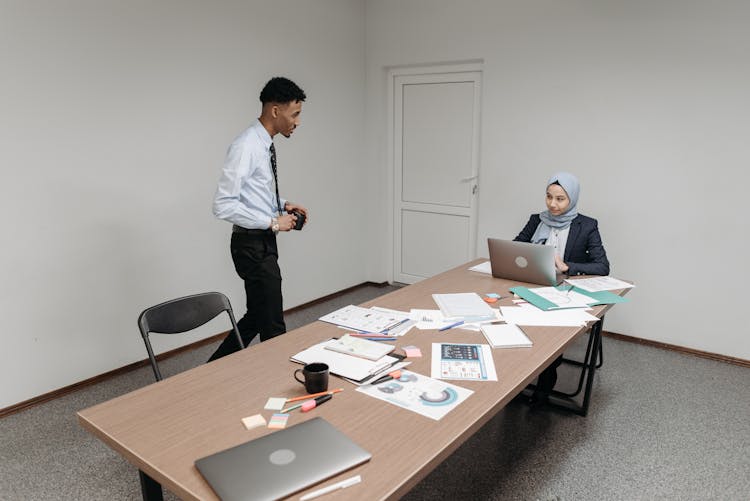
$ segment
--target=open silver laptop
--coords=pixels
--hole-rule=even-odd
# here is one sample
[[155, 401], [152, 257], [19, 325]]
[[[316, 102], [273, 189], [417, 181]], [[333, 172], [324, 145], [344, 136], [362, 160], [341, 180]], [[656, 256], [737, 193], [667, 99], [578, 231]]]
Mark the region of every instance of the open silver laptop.
[[550, 246], [492, 238], [488, 238], [489, 255], [492, 273], [493, 277], [549, 286], [561, 283], [564, 277], [556, 269], [554, 259], [554, 247]]
[[195, 461], [196, 467], [223, 501], [255, 500], [271, 500], [285, 497], [369, 460], [372, 456], [322, 418], [315, 418]]

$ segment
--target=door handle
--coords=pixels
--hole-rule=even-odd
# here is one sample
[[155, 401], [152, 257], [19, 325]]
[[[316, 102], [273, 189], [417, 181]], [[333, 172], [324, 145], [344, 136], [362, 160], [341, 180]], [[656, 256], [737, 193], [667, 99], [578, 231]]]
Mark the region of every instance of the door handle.
[[464, 183], [477, 179], [478, 177], [477, 175], [473, 175], [473, 176], [461, 178], [458, 180], [463, 183]]

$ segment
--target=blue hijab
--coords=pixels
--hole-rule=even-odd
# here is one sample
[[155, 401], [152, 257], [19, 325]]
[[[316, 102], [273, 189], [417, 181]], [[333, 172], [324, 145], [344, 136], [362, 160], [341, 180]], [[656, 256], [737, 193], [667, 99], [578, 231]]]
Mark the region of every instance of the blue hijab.
[[550, 214], [547, 209], [539, 214], [541, 221], [531, 239], [531, 243], [540, 243], [546, 241], [549, 237], [551, 228], [562, 229], [569, 227], [572, 220], [576, 218], [578, 214], [577, 209], [577, 204], [579, 196], [580, 185], [578, 179], [572, 174], [565, 172], [559, 172], [551, 176], [546, 186], [548, 187], [553, 184], [558, 183], [565, 191], [570, 200], [570, 204], [566, 212], [557, 216]]

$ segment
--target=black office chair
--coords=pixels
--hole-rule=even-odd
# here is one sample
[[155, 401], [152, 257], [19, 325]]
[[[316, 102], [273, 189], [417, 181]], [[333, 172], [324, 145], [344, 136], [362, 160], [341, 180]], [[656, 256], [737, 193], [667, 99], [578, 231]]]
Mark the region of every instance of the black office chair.
[[207, 292], [174, 299], [148, 308], [141, 313], [138, 319], [138, 324], [146, 347], [156, 380], [159, 381], [163, 379], [158, 367], [149, 338], [149, 333], [173, 334], [186, 332], [201, 326], [225, 311], [228, 313], [238, 343], [241, 349], [245, 349], [241, 338], [229, 299], [224, 294], [217, 292]]

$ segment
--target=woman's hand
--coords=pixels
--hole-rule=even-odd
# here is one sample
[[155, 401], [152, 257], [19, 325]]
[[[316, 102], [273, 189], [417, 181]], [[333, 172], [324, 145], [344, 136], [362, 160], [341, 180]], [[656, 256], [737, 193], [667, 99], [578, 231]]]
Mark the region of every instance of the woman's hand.
[[562, 260], [558, 255], [555, 255], [555, 265], [558, 270], [564, 273], [565, 273], [569, 270], [569, 266], [565, 263]]

